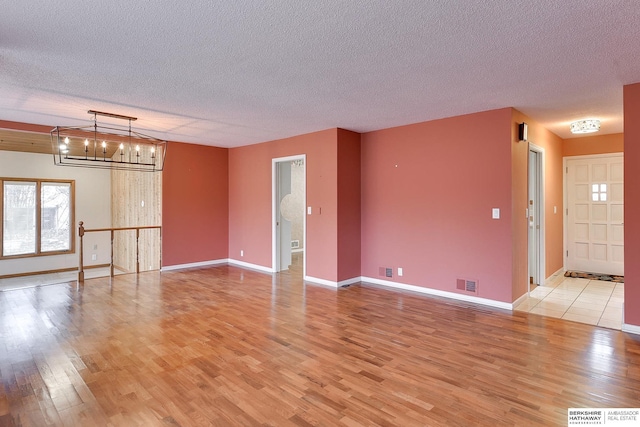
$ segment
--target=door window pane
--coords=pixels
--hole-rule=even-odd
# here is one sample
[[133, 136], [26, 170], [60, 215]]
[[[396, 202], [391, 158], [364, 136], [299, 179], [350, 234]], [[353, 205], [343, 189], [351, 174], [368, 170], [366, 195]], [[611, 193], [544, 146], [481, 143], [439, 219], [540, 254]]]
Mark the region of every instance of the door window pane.
[[607, 201], [607, 184], [592, 184], [592, 201], [596, 202], [599, 201]]
[[3, 194], [4, 195], [3, 206], [3, 256], [31, 254], [36, 252], [36, 182], [5, 182]]
[[43, 182], [41, 189], [41, 251], [44, 252], [69, 250], [71, 245], [70, 236], [70, 219], [71, 205], [70, 201], [71, 187], [69, 183], [51, 183]]

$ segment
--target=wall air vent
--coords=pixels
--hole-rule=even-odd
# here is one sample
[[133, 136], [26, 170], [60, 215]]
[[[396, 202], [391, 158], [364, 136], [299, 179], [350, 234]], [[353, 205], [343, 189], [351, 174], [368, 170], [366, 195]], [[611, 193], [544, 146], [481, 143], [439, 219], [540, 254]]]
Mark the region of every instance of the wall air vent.
[[379, 276], [384, 277], [389, 277], [389, 278], [393, 277], [393, 268], [379, 267]]
[[461, 279], [457, 279], [456, 285], [456, 289], [462, 291], [469, 293], [476, 294], [477, 296], [478, 288], [478, 284], [477, 280]]

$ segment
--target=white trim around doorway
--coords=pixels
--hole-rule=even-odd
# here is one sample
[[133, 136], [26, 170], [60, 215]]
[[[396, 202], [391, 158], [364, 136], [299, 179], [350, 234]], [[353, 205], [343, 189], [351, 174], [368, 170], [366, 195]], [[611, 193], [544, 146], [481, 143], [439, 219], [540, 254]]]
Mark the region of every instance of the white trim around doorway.
[[276, 204], [277, 186], [277, 163], [282, 162], [298, 160], [303, 160], [304, 175], [303, 192], [303, 204], [305, 208], [303, 224], [304, 247], [303, 258], [303, 277], [306, 277], [307, 251], [308, 246], [306, 228], [307, 224], [306, 213], [306, 187], [307, 183], [306, 174], [307, 163], [305, 154], [276, 158], [272, 158], [272, 271], [278, 271], [277, 260], [277, 244], [276, 237], [277, 229], [276, 222], [277, 208]]
[[[538, 268], [539, 266], [538, 276], [541, 283], [543, 283], [547, 279], [546, 272], [546, 218], [545, 211], [546, 207], [545, 198], [545, 171], [546, 165], [544, 148], [538, 146], [533, 143], [529, 142], [529, 151], [533, 151], [540, 154], [539, 186], [540, 206], [540, 239], [538, 251]], [[530, 287], [528, 282], [527, 289]], [[527, 225], [529, 221], [527, 218]], [[529, 263], [529, 257], [527, 259]]]

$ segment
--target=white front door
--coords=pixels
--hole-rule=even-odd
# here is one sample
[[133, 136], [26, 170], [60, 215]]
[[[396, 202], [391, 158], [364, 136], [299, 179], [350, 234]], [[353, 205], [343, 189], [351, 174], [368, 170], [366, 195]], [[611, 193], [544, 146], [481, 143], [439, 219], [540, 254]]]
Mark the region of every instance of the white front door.
[[564, 267], [568, 270], [619, 275], [624, 275], [624, 207], [623, 154], [613, 154], [586, 158], [566, 159], [566, 194], [567, 244], [565, 250], [566, 262]]

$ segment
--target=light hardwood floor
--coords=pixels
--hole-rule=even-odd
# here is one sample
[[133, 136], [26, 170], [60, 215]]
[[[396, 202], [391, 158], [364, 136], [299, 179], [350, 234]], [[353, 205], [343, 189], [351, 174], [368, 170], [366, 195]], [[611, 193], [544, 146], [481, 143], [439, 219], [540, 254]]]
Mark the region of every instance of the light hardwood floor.
[[273, 276], [229, 266], [162, 272], [88, 280], [79, 288], [75, 282], [0, 292], [0, 426], [195, 426], [220, 425], [327, 426], [339, 425], [424, 426], [486, 426], [566, 425], [569, 407], [640, 407], [640, 338], [623, 332], [524, 312], [511, 312], [358, 284], [336, 290], [302, 283], [296, 274], [283, 273]]

